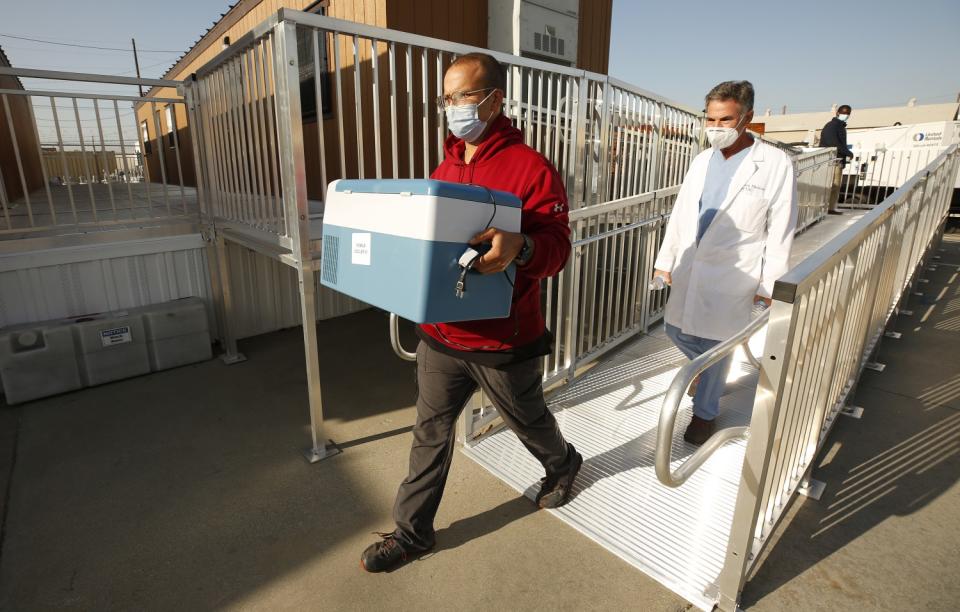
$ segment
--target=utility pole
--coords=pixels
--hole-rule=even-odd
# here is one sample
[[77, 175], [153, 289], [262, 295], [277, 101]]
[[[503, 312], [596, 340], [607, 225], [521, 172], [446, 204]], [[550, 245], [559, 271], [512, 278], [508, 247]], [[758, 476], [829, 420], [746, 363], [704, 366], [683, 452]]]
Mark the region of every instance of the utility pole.
[[[137, 78], [140, 79], [141, 77], [138, 59], [135, 40], [134, 38], [131, 39], [132, 43], [135, 65]], [[140, 98], [144, 97], [144, 93], [143, 89], [142, 84], [139, 84], [139, 88]]]

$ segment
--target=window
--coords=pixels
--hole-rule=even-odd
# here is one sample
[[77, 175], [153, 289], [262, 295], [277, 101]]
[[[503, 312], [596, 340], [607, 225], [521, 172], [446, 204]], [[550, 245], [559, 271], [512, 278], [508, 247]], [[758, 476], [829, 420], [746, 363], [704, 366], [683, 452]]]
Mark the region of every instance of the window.
[[[300, 27], [297, 30], [297, 43], [300, 78], [300, 90], [301, 112], [304, 119], [313, 119], [317, 117], [316, 77], [314, 67], [313, 42], [313, 29]], [[318, 35], [318, 52], [320, 69], [320, 92], [322, 99], [322, 107], [321, 111], [324, 117], [329, 117], [332, 113], [329, 65], [327, 51], [327, 35], [321, 31]]]
[[168, 145], [168, 148], [174, 148], [176, 144], [175, 137], [176, 139], [176, 115], [174, 105], [170, 104], [165, 107]]
[[145, 154], [152, 154], [152, 146], [149, 137], [148, 122], [145, 120], [140, 123], [141, 138], [143, 145]]

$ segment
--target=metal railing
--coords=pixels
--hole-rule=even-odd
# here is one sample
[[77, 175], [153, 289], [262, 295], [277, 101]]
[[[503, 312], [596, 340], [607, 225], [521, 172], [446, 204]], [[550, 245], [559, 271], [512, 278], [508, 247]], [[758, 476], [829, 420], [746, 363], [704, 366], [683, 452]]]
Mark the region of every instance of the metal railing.
[[673, 454], [673, 436], [680, 405], [687, 390], [696, 377], [709, 368], [735, 352], [740, 346], [752, 364], [759, 366], [759, 362], [752, 353], [749, 344], [750, 340], [768, 324], [769, 312], [765, 310], [738, 333], [682, 366], [673, 379], [666, 393], [658, 423], [655, 457], [655, 470], [660, 483], [670, 487], [679, 487], [717, 450], [729, 441], [749, 437], [749, 427], [732, 427], [720, 429], [705, 442], [675, 470], [671, 470], [671, 458]]
[[[442, 111], [435, 105], [446, 67], [460, 54], [482, 51], [493, 54], [506, 68], [505, 113], [523, 133], [526, 143], [546, 156], [563, 176], [573, 209], [676, 185], [698, 148], [699, 112], [605, 76], [507, 54], [298, 11], [285, 9], [250, 32], [197, 72], [197, 94], [203, 131], [208, 134], [203, 156], [207, 161], [216, 216], [289, 238], [285, 209], [279, 205], [283, 184], [275, 166], [291, 156], [304, 155], [309, 199], [322, 201], [326, 184], [337, 178], [404, 178], [428, 176], [442, 159], [446, 129]], [[303, 150], [280, 150], [274, 117], [285, 93], [277, 91], [277, 60], [297, 69]], [[276, 32], [286, 24], [293, 24], [297, 50], [287, 53], [276, 47]]]
[[[573, 245], [570, 261], [560, 274], [544, 281], [543, 308], [547, 325], [555, 334], [553, 352], [544, 358], [544, 387], [574, 380], [579, 370], [647, 329], [662, 318], [669, 293], [665, 291], [648, 291], [647, 286], [679, 186], [660, 190], [571, 211], [570, 216]], [[833, 175], [834, 150], [825, 149], [797, 154], [793, 159], [797, 182], [799, 214], [797, 233], [825, 217]], [[471, 443], [496, 417], [496, 410], [481, 395], [470, 411], [465, 411], [461, 431], [461, 439]]]
[[[152, 97], [72, 91], [0, 89], [0, 121], [5, 125], [16, 164], [16, 180], [5, 182], [0, 175], [0, 235], [33, 233], [62, 228], [114, 225], [147, 219], [199, 217], [199, 203], [194, 189], [185, 184], [183, 170], [191, 161], [182, 159], [180, 136], [175, 126], [160, 127], [164, 120], [158, 106], [183, 107], [182, 97]], [[0, 67], [0, 74], [66, 82], [69, 90], [78, 84], [177, 87], [180, 82], [41, 70]], [[137, 104], [149, 107], [154, 139], [145, 143], [136, 113]]]
[[833, 183], [835, 163], [835, 152], [833, 148], [804, 153], [800, 153], [793, 157], [797, 182], [798, 209], [797, 230], [802, 231], [823, 218], [829, 207], [828, 203]]
[[[586, 262], [545, 283], [546, 313], [558, 333], [557, 349], [547, 366], [549, 378], [559, 379], [642, 328], [662, 309], [662, 301], [648, 299], [637, 274], [644, 274], [658, 245], [664, 214], [671, 208], [676, 186], [699, 148], [700, 113], [604, 75], [426, 37], [283, 9], [198, 70], [184, 88], [198, 134], [195, 139], [203, 179], [197, 187], [210, 203], [210, 222], [221, 263], [224, 236], [236, 241], [255, 237], [254, 249], [269, 243], [279, 246], [278, 258], [298, 269], [301, 279], [315, 456], [323, 455], [322, 417], [313, 326], [309, 324], [317, 236], [311, 236], [310, 220], [320, 217], [326, 184], [337, 178], [426, 178], [442, 159], [446, 128], [442, 111], [436, 105], [445, 69], [458, 55], [478, 51], [492, 53], [506, 68], [505, 113], [522, 132], [526, 143], [549, 158], [563, 178], [572, 207], [575, 257]], [[229, 287], [222, 287], [223, 311], [230, 312]], [[226, 324], [228, 354], [236, 353]], [[592, 315], [589, 321], [576, 315], [581, 308]]]
[[853, 208], [871, 208], [883, 202], [895, 189], [924, 168], [944, 151], [944, 147], [930, 147], [926, 148], [904, 149], [854, 150], [854, 156], [843, 167], [839, 201], [842, 206]]
[[755, 320], [744, 331], [682, 368], [668, 394], [661, 417], [656, 460], [657, 477], [667, 486], [678, 486], [722, 443], [742, 436], [748, 439], [726, 560], [718, 582], [720, 610], [735, 610], [743, 585], [793, 496], [808, 479], [813, 461], [880, 340], [888, 321], [910, 290], [933, 245], [942, 234], [954, 182], [960, 163], [960, 150], [955, 144], [895, 191], [876, 208], [788, 272], [775, 285], [763, 353], [759, 360], [760, 376], [749, 429], [720, 430], [676, 472], [671, 472], [669, 446], [679, 398], [694, 374], [728, 354], [762, 326], [762, 319]]

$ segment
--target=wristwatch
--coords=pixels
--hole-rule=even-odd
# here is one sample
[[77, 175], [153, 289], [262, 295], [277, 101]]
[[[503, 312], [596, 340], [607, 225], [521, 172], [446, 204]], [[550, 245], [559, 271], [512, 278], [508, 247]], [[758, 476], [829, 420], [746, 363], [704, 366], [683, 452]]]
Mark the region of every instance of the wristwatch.
[[534, 249], [534, 243], [532, 239], [525, 234], [521, 234], [523, 238], [524, 242], [523, 246], [515, 258], [516, 265], [522, 266], [526, 265], [532, 257]]

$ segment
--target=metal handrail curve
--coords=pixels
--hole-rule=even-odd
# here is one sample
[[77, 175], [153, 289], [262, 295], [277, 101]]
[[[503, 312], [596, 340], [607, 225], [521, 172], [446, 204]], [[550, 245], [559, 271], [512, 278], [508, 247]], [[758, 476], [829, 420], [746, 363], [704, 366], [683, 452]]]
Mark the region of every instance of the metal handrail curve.
[[740, 345], [744, 345], [752, 363], [759, 365], [746, 345], [753, 335], [769, 321], [769, 308], [729, 339], [717, 345], [680, 368], [667, 391], [664, 400], [659, 419], [655, 455], [655, 471], [660, 483], [675, 488], [680, 486], [717, 450], [727, 442], [749, 437], [749, 426], [725, 428], [716, 432], [673, 472], [670, 466], [672, 451], [673, 434], [680, 404], [687, 389], [695, 377], [730, 354]]
[[417, 356], [415, 352], [407, 352], [402, 346], [399, 339], [399, 316], [394, 313], [390, 313], [389, 330], [391, 345], [397, 356], [406, 361], [416, 361]]

